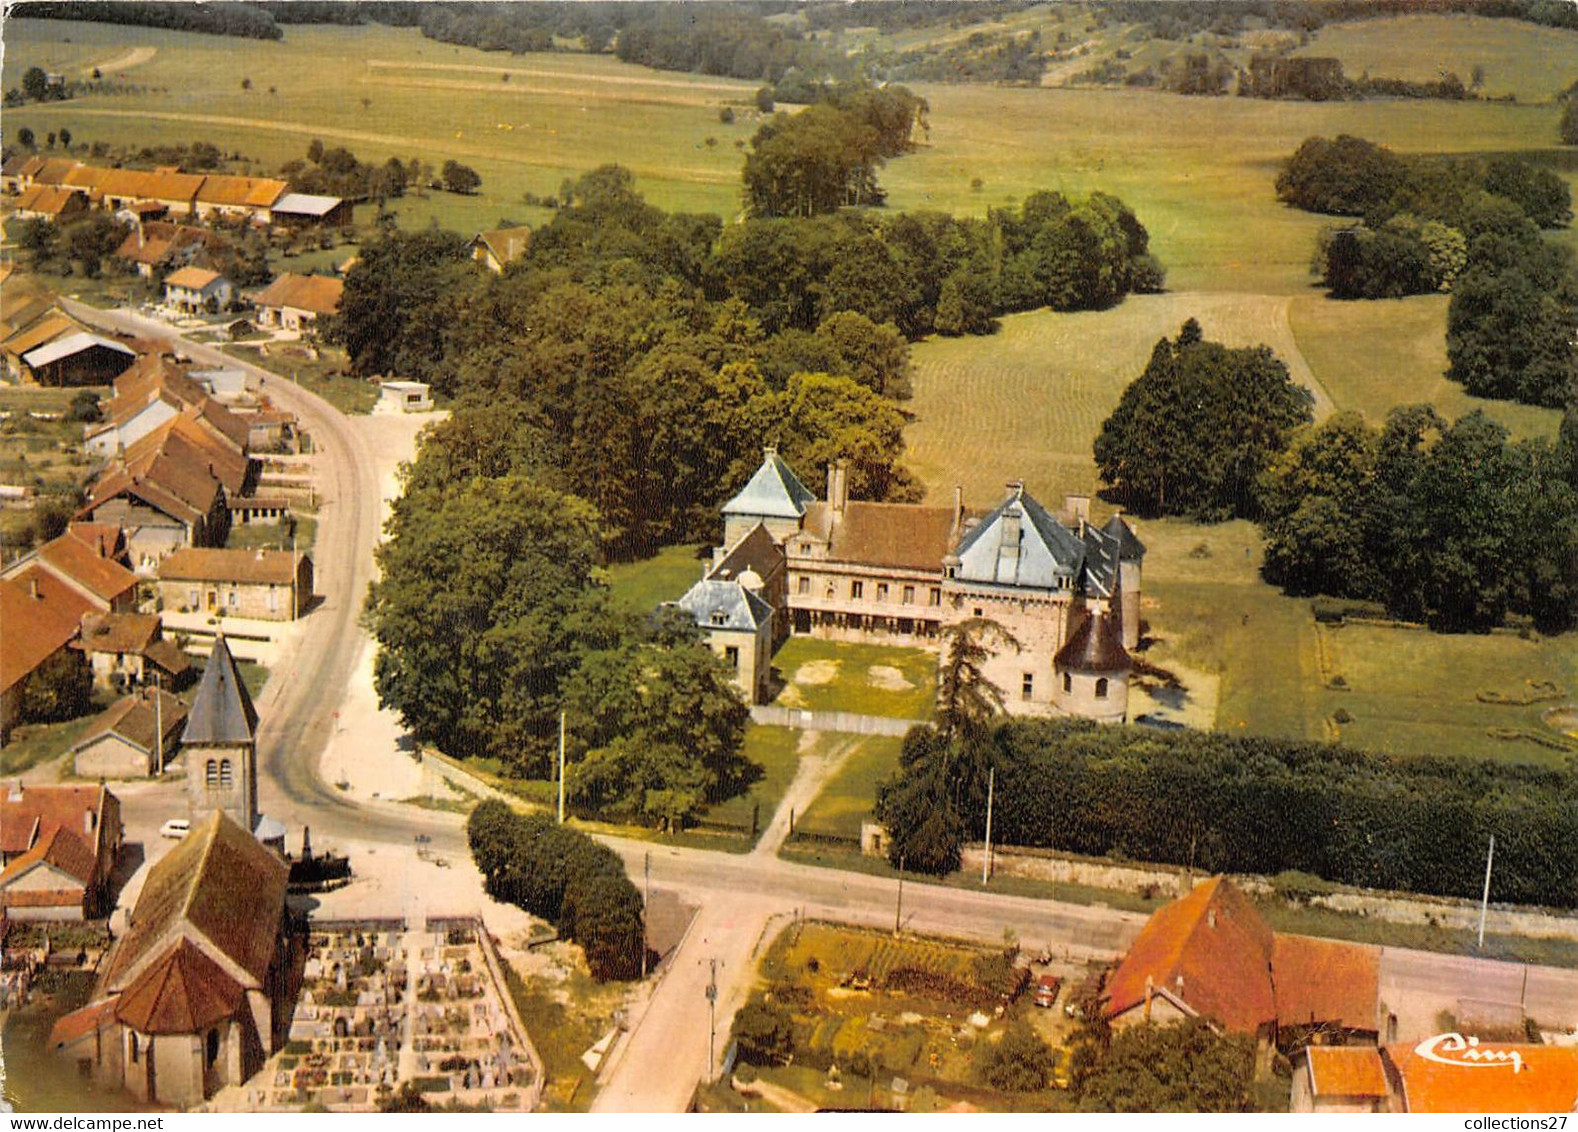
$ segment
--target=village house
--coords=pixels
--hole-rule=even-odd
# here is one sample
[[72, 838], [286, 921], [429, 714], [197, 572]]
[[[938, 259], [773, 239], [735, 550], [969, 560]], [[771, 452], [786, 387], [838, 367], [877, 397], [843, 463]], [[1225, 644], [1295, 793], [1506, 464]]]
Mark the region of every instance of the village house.
[[299, 331], [312, 325], [320, 317], [337, 313], [343, 292], [343, 280], [329, 276], [284, 273], [252, 298], [257, 309], [259, 325]]
[[1413, 1046], [1402, 1044], [1330, 1048], [1311, 1046], [1293, 1056], [1291, 1113], [1344, 1113], [1367, 1112], [1454, 1114], [1501, 1113], [1578, 1113], [1578, 1047], [1482, 1040], [1475, 1035], [1450, 1032], [1432, 1036]]
[[76, 517], [119, 526], [125, 530], [129, 556], [137, 573], [152, 577], [160, 559], [180, 547], [222, 545], [228, 532], [229, 512], [224, 487], [204, 461], [193, 463], [157, 450], [148, 462], [108, 470], [89, 488], [88, 501]]
[[[885, 643], [937, 648], [950, 630], [971, 631], [989, 653], [982, 672], [1002, 691], [1006, 710], [1018, 714], [1067, 715], [1119, 723], [1127, 717], [1130, 649], [1138, 645], [1142, 545], [1119, 515], [1099, 527], [1089, 522], [1087, 499], [1071, 496], [1062, 518], [1051, 515], [1018, 484], [1011, 485], [1006, 500], [984, 517], [967, 511], [957, 489], [952, 507], [872, 503], [848, 499], [848, 467], [839, 461], [828, 468], [826, 499], [819, 501], [770, 447], [753, 478], [723, 508], [725, 538], [703, 583], [725, 579], [714, 573], [751, 539], [750, 566], [763, 585], [759, 596], [773, 610], [775, 644], [791, 633], [858, 643]], [[741, 688], [758, 698], [765, 684], [742, 676]], [[714, 604], [698, 595], [691, 604], [713, 616]], [[712, 644], [722, 653], [741, 644], [719, 637]], [[710, 640], [713, 629], [697, 621]]]
[[21, 192], [16, 202], [14, 215], [19, 220], [40, 220], [53, 223], [57, 223], [88, 210], [89, 205], [84, 197], [65, 188], [43, 185], [36, 185]]
[[495, 273], [502, 274], [506, 267], [524, 255], [530, 244], [531, 228], [522, 226], [481, 232], [471, 240], [470, 246], [474, 260]]
[[116, 257], [134, 265], [139, 276], [150, 279], [162, 272], [179, 268], [192, 263], [205, 253], [216, 248], [220, 242], [214, 234], [202, 229], [160, 221], [140, 220], [114, 253]]
[[222, 812], [214, 812], [195, 824], [185, 839], [151, 867], [124, 934], [109, 955], [91, 1003], [55, 1022], [49, 1044], [103, 1087], [124, 1089], [140, 1102], [185, 1109], [201, 1103], [224, 1086], [244, 1083], [282, 1044], [291, 1011], [291, 973], [299, 953], [299, 935], [285, 905], [287, 864]]
[[161, 352], [145, 353], [114, 381], [115, 396], [101, 406], [101, 422], [85, 428], [84, 448], [97, 456], [112, 457], [183, 414], [229, 451], [229, 458], [247, 453], [251, 425], [209, 394], [190, 374], [187, 367]]
[[273, 620], [292, 620], [304, 614], [312, 598], [313, 566], [309, 555], [284, 550], [189, 548], [173, 552], [158, 564], [160, 601], [166, 610], [221, 612], [228, 616]]
[[162, 773], [167, 763], [178, 752], [181, 730], [187, 716], [187, 708], [177, 697], [159, 688], [147, 687], [125, 696], [98, 716], [71, 748], [75, 774], [83, 778], [119, 779], [148, 778]]
[[173, 642], [163, 638], [162, 618], [156, 614], [118, 612], [114, 613], [91, 613], [84, 616], [78, 636], [69, 646], [87, 656], [92, 669], [95, 688], [101, 691], [119, 693], [144, 684], [158, 683], [162, 686], [180, 689], [192, 676], [191, 659]]
[[0, 746], [9, 740], [22, 715], [27, 683], [45, 663], [64, 655], [67, 662], [86, 663], [67, 647], [78, 633], [82, 617], [96, 607], [79, 591], [36, 562], [13, 575], [0, 580]]
[[216, 312], [229, 306], [235, 290], [230, 280], [220, 273], [204, 268], [190, 265], [178, 269], [164, 279], [164, 300], [167, 305], [191, 314], [200, 314], [211, 309]]
[[1374, 1043], [1395, 1024], [1384, 1012], [1379, 993], [1380, 950], [1375, 947], [1272, 932], [1240, 889], [1220, 876], [1200, 883], [1187, 895], [1153, 913], [1106, 984], [1104, 1009], [1115, 1030], [1139, 1024], [1165, 1024], [1198, 1016], [1227, 1031], [1248, 1034], [1285, 1049], [1308, 1044]]
[[198, 217], [207, 221], [214, 218], [239, 219], [258, 226], [271, 223], [273, 206], [288, 193], [289, 186], [283, 180], [214, 174], [203, 177], [195, 195], [194, 207]]
[[17, 780], [5, 787], [0, 799], [0, 905], [9, 920], [80, 920], [105, 916], [109, 910], [110, 882], [122, 838], [119, 800], [103, 786], [28, 786]]
[[85, 524], [72, 524], [67, 531], [5, 567], [0, 577], [13, 578], [35, 567], [46, 571], [75, 591], [91, 608], [104, 612], [130, 611], [135, 606], [137, 578], [124, 564], [124, 544], [120, 530]]

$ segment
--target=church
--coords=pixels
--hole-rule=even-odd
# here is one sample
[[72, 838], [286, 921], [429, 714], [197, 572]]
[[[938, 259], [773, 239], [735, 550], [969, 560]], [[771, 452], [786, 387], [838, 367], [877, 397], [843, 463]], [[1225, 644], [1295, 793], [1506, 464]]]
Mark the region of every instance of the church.
[[988, 622], [996, 628], [980, 636], [991, 655], [983, 668], [1012, 714], [1073, 716], [1120, 723], [1127, 717], [1131, 651], [1139, 642], [1142, 545], [1121, 515], [1099, 526], [1089, 522], [1089, 497], [1069, 496], [1060, 515], [1049, 511], [1018, 483], [1010, 484], [1001, 503], [983, 515], [966, 509], [960, 488], [949, 507], [850, 501], [846, 463], [829, 466], [824, 499], [818, 499], [773, 448], [767, 448], [757, 473], [723, 508], [724, 544], [715, 550], [706, 576], [675, 604], [694, 620], [754, 704], [771, 698], [771, 654], [791, 633], [862, 643], [942, 648], [944, 634], [965, 622]]

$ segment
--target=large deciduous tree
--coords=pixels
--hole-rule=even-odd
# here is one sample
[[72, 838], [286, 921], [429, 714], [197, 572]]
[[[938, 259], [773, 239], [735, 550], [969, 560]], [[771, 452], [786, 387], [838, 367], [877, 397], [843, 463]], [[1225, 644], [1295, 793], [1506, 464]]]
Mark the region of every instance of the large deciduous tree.
[[366, 617], [380, 645], [374, 676], [381, 703], [396, 709], [417, 737], [455, 756], [493, 756], [524, 772], [541, 772], [558, 720], [560, 685], [593, 635], [600, 591], [596, 571], [600, 558], [599, 519], [591, 505], [515, 476], [473, 479], [402, 495], [387, 525], [389, 537], [376, 551], [382, 577], [371, 586]]
[[1127, 387], [1094, 443], [1094, 456], [1103, 478], [1126, 504], [1151, 514], [1183, 514], [1205, 522], [1237, 516], [1252, 517], [1258, 513], [1257, 479], [1286, 444], [1293, 429], [1311, 420], [1313, 398], [1309, 391], [1292, 383], [1285, 365], [1265, 346], [1235, 349], [1202, 339], [1198, 325], [1191, 318], [1175, 340], [1159, 341], [1143, 374]]
[[1074, 1088], [1081, 1112], [1249, 1112], [1257, 1110], [1253, 1090], [1255, 1051], [1253, 1039], [1241, 1034], [1217, 1034], [1204, 1019], [1193, 1019], [1170, 1026], [1134, 1026], [1117, 1034], [1105, 1052], [1075, 1075]]

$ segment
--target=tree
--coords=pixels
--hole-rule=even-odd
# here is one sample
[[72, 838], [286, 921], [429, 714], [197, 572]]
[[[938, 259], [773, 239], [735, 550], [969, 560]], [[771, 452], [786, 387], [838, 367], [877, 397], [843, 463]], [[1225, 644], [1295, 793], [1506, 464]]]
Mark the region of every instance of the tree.
[[1239, 1034], [1216, 1035], [1206, 1020], [1196, 1018], [1171, 1026], [1136, 1025], [1117, 1034], [1096, 1065], [1083, 1067], [1073, 1085], [1081, 1112], [1248, 1112], [1256, 1109], [1252, 1095], [1255, 1051], [1252, 1038]]
[[1309, 391], [1292, 383], [1285, 365], [1265, 346], [1235, 349], [1201, 339], [1198, 325], [1190, 319], [1175, 342], [1159, 341], [1143, 374], [1125, 389], [1115, 410], [1104, 423], [1094, 445], [1095, 462], [1114, 493], [1135, 508], [1154, 514], [1184, 514], [1201, 521], [1216, 521], [1233, 516], [1254, 517], [1258, 512], [1257, 481], [1296, 427], [1311, 420], [1313, 398]]
[[48, 148], [53, 149], [57, 140], [57, 135], [54, 131], [47, 133], [46, 142]]
[[1578, 96], [1570, 94], [1563, 100], [1563, 109], [1559, 125], [1559, 135], [1562, 145], [1578, 145]]
[[18, 143], [22, 147], [30, 150], [36, 148], [36, 138], [32, 129], [25, 126], [18, 129], [17, 137]]
[[63, 148], [69, 148], [72, 140], [72, 134], [69, 129], [62, 127], [59, 132], [59, 137], [60, 143]]
[[45, 660], [26, 678], [22, 686], [20, 702], [20, 718], [26, 722], [53, 723], [76, 718], [86, 713], [91, 708], [92, 672], [83, 653], [62, 647]]
[[600, 560], [599, 519], [588, 503], [509, 475], [404, 494], [396, 503], [387, 526], [389, 536], [376, 552], [382, 575], [370, 588], [366, 618], [381, 646], [374, 671], [380, 702], [397, 710], [419, 740], [434, 743], [453, 757], [492, 756], [525, 773], [545, 772], [558, 721], [561, 683], [574, 668], [601, 593], [593, 572]]
[[321, 163], [325, 150], [324, 144], [320, 139], [314, 138], [309, 143], [306, 151], [307, 159], [316, 164]]
[[1352, 135], [1341, 135], [1334, 139], [1315, 137], [1307, 138], [1289, 159], [1275, 183], [1279, 199], [1292, 206], [1308, 211], [1341, 215], [1364, 216], [1390, 201], [1401, 185], [1404, 175], [1401, 161], [1388, 149]]
[[97, 393], [88, 388], [77, 393], [72, 399], [65, 418], [73, 422], [89, 423], [98, 421], [101, 417], [100, 400]]
[[1559, 407], [1565, 404], [1578, 366], [1573, 340], [1573, 326], [1578, 323], [1578, 265], [1569, 249], [1538, 238], [1520, 239], [1487, 234], [1473, 239], [1469, 267], [1456, 282], [1448, 312], [1448, 378], [1462, 383], [1468, 392], [1481, 396], [1515, 399], [1530, 404]]
[[995, 1089], [1013, 1092], [1030, 1092], [1046, 1089], [1055, 1065], [1054, 1052], [1026, 1021], [1018, 1020], [1010, 1024], [996, 1043], [982, 1042], [978, 1044], [976, 1054], [976, 1070], [983, 1082]]
[[240, 84], [243, 91], [250, 91], [252, 88], [252, 80], [248, 77], [243, 77]]
[[732, 1035], [739, 1044], [739, 1056], [745, 1063], [756, 1065], [785, 1065], [793, 1052], [792, 1018], [784, 1008], [757, 1000], [745, 1004], [735, 1016], [731, 1030]]
[[33, 101], [42, 101], [47, 97], [49, 88], [47, 73], [41, 68], [37, 66], [31, 66], [25, 72], [22, 79], [22, 88], [27, 98]]
[[1265, 514], [1263, 529], [1267, 539], [1265, 569], [1267, 578], [1296, 594], [1322, 593], [1366, 598], [1380, 595], [1384, 565], [1373, 556], [1365, 515], [1378, 460], [1379, 435], [1367, 425], [1359, 413], [1349, 412], [1336, 415], [1312, 430], [1301, 432], [1288, 450], [1277, 457], [1262, 477], [1259, 492]]
[[444, 187], [449, 192], [468, 195], [476, 192], [483, 181], [474, 169], [452, 160], [445, 160], [441, 174]]

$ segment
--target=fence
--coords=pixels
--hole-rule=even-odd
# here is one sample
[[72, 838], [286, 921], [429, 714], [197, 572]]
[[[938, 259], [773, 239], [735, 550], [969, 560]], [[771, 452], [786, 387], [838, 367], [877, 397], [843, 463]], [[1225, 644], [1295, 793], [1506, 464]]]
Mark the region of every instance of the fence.
[[757, 724], [779, 726], [812, 731], [829, 731], [868, 735], [904, 736], [911, 728], [927, 721], [893, 718], [839, 711], [835, 712], [792, 709], [774, 705], [760, 705], [751, 708], [751, 719]]

